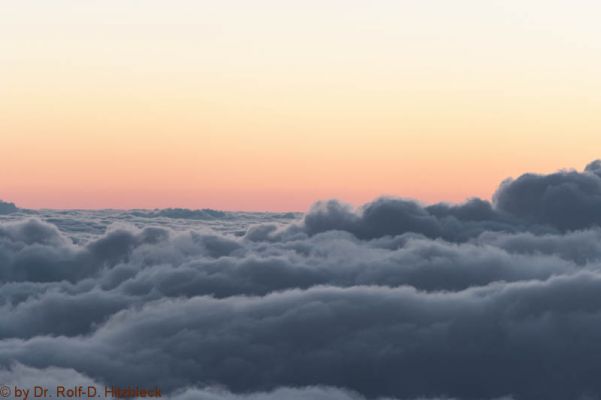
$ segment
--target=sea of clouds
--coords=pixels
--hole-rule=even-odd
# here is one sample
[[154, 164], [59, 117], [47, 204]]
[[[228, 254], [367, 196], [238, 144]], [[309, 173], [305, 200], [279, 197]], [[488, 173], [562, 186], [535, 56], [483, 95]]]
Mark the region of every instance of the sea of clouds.
[[547, 175], [528, 174], [501, 183], [491, 202], [476, 198], [461, 204], [424, 205], [404, 198], [380, 198], [357, 209], [335, 200], [317, 203], [306, 213], [241, 213], [186, 209], [73, 211], [25, 210], [0, 201], [0, 383], [25, 386], [89, 384], [160, 387], [169, 399], [236, 400], [497, 399], [560, 400], [601, 398], [601, 166], [598, 160], [580, 171], [567, 170]]

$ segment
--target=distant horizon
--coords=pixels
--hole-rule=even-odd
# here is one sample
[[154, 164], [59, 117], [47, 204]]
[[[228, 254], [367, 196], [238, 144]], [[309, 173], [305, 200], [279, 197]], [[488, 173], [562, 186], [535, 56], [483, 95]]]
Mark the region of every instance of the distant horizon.
[[[25, 204], [0, 194], [0, 202], [12, 203], [21, 209], [34, 210], [84, 210], [88, 211], [99, 210], [113, 210], [117, 211], [140, 210], [178, 209], [197, 210], [211, 210], [229, 212], [244, 212], [305, 213], [315, 204], [321, 202], [331, 200], [337, 200], [356, 208], [369, 203], [379, 198], [398, 198], [412, 201], [426, 206], [437, 204], [446, 204], [457, 205], [462, 204], [472, 199], [481, 199], [492, 203], [494, 195], [499, 186], [505, 181], [515, 179], [525, 174], [530, 174], [543, 175], [547, 173], [577, 171], [597, 160], [592, 159], [582, 165], [581, 168], [567, 167], [560, 167], [543, 172], [539, 171], [525, 171], [515, 176], [509, 176], [504, 178], [499, 181], [489, 195], [483, 196], [477, 194], [471, 195], [458, 199], [440, 199], [426, 200], [410, 195], [406, 195], [385, 193], [375, 194], [370, 197], [366, 196], [362, 199], [353, 201], [343, 196], [317, 197], [312, 200], [308, 200], [304, 208], [286, 208], [280, 205], [287, 202], [279, 202], [280, 206], [274, 209], [254, 207], [248, 208], [241, 208], [206, 205], [193, 205], [200, 200], [189, 200], [188, 204], [175, 205], [170, 203], [153, 206], [148, 205], [116, 206], [73, 206], [69, 207], [51, 206], [29, 206], [30, 202], [26, 200]], [[236, 202], [239, 197], [233, 196], [232, 197]], [[61, 196], [57, 195], [57, 200], [60, 201]]]
[[[54, 193], [50, 201], [27, 197], [6, 195], [1, 191], [0, 200], [13, 203], [22, 208], [32, 209], [73, 210], [93, 210], [112, 209], [116, 210], [177, 208], [192, 209], [211, 209], [227, 211], [260, 212], [302, 212], [308, 209], [316, 202], [334, 199], [342, 201], [356, 207], [380, 197], [392, 197], [410, 199], [425, 204], [447, 203], [458, 204], [475, 197], [490, 200], [494, 191], [488, 195], [470, 195], [455, 197], [434, 196], [427, 198], [422, 198], [405, 193], [377, 192], [358, 195], [335, 194], [319, 196], [304, 195], [300, 200], [299, 196], [292, 194], [288, 196], [284, 194], [279, 195], [280, 201], [263, 206], [263, 199], [254, 197], [244, 200], [239, 200], [245, 194], [226, 196], [221, 194], [218, 199], [214, 199], [215, 196], [207, 196], [208, 201], [201, 196], [195, 199], [190, 196], [179, 196], [187, 200], [172, 202], [161, 200], [135, 200], [130, 196], [113, 196], [109, 199], [101, 200], [90, 200], [91, 195], [82, 197], [78, 200], [66, 195], [64, 200], [59, 193]], [[239, 207], [235, 204], [248, 204], [247, 208], [243, 205]], [[142, 198], [145, 196], [135, 196], [135, 198]]]
[[[386, 194], [380, 194], [360, 203], [354, 203], [338, 197], [316, 199], [309, 204], [304, 210], [284, 209], [241, 209], [195, 206], [190, 207], [169, 205], [161, 207], [143, 207], [137, 206], [125, 208], [115, 207], [99, 207], [95, 208], [75, 207], [68, 208], [48, 207], [28, 207], [6, 198], [0, 198], [0, 205], [5, 204], [13, 205], [20, 210], [42, 211], [46, 210], [51, 211], [128, 211], [177, 210], [200, 211], [214, 211], [236, 213], [296, 213], [300, 214], [307, 213], [314, 205], [329, 201], [334, 200], [342, 204], [346, 204], [356, 209], [383, 198], [401, 199], [416, 203], [426, 207], [439, 204], [456, 205], [460, 205], [465, 204], [471, 200], [478, 199], [488, 202], [494, 206], [493, 202], [496, 191], [502, 186], [503, 182], [511, 181], [529, 174], [531, 175], [544, 176], [544, 174], [535, 173], [526, 171], [518, 176], [506, 178], [500, 181], [496, 189], [491, 193], [489, 197], [473, 196], [469, 196], [459, 201], [451, 201], [441, 200], [429, 202], [425, 201], [409, 196], [402, 196]], [[596, 174], [596, 166], [600, 161], [596, 159], [586, 163], [583, 172]], [[552, 172], [556, 174], [569, 173], [578, 173], [579, 170], [575, 168], [559, 168]]]

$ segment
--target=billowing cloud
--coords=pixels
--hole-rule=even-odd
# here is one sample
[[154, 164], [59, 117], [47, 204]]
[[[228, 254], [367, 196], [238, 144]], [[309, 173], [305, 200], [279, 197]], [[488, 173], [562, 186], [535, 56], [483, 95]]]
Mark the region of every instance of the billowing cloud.
[[588, 165], [585, 172], [563, 171], [547, 175], [525, 174], [514, 180], [506, 180], [494, 195], [496, 208], [532, 223], [547, 224], [563, 231], [570, 230], [584, 229], [601, 223], [601, 187], [600, 162], [595, 162]]
[[18, 211], [18, 208], [13, 203], [7, 202], [0, 200], [0, 214], [8, 214], [13, 213]]
[[310, 235], [333, 230], [346, 231], [361, 239], [366, 240], [388, 236], [394, 236], [406, 233], [414, 233], [433, 239], [438, 238], [455, 242], [465, 241], [487, 231], [523, 231], [550, 232], [554, 231], [553, 227], [534, 225], [528, 221], [494, 208], [490, 202], [477, 198], [471, 199], [462, 204], [456, 205], [441, 203], [428, 206], [424, 206], [415, 201], [405, 199], [382, 197], [357, 209], [334, 200], [316, 203], [305, 216], [301, 226], [302, 230]]
[[[161, 393], [163, 398], [170, 400], [279, 400], [283, 399], [290, 400], [367, 400], [367, 398], [355, 392], [339, 388], [323, 386], [315, 386], [311, 387], [280, 387], [271, 391], [247, 393], [233, 393], [222, 387], [190, 387], [177, 390], [169, 394]], [[52, 393], [57, 387], [64, 386], [66, 381], [72, 385], [68, 388], [82, 387], [86, 392], [89, 387], [94, 389], [99, 397], [103, 396], [104, 389], [109, 386], [94, 380], [72, 369], [52, 367], [40, 369], [25, 366], [19, 363], [15, 363], [5, 368], [0, 368], [0, 382], [11, 382], [11, 387], [32, 388], [36, 386], [48, 389], [48, 393]], [[414, 399], [402, 399], [405, 400], [458, 400], [446, 397], [426, 398], [421, 397]], [[508, 397], [487, 400], [514, 400]], [[377, 400], [402, 400], [395, 398], [380, 398]]]
[[598, 161], [590, 163], [583, 172], [564, 171], [546, 175], [527, 174], [502, 183], [492, 202], [474, 198], [462, 204], [423, 205], [408, 199], [381, 198], [356, 209], [335, 200], [318, 203], [305, 215], [287, 214], [213, 212], [209, 210], [101, 211], [47, 211], [5, 214], [0, 221], [0, 382], [27, 386], [46, 379], [47, 384], [159, 385], [168, 398], [226, 400], [314, 399], [319, 400], [516, 399], [592, 399], [601, 396], [598, 338], [601, 334], [601, 180]]
[[595, 160], [587, 165], [585, 168], [585, 172], [587, 172], [595, 174], [599, 176], [601, 176], [601, 160]]

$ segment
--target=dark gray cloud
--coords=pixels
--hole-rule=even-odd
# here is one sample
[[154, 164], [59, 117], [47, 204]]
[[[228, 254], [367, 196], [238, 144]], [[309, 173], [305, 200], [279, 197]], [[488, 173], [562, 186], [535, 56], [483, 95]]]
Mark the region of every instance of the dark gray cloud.
[[14, 213], [18, 211], [18, 208], [13, 203], [7, 202], [0, 200], [0, 214], [7, 214]]
[[[316, 387], [292, 388], [279, 388], [269, 392], [261, 392], [246, 394], [235, 394], [222, 389], [211, 388], [199, 389], [189, 389], [173, 396], [173, 400], [283, 400], [367, 400], [367, 398], [355, 392], [350, 391], [337, 388], [318, 386]], [[447, 397], [404, 399], [388, 397], [384, 398], [379, 398], [376, 400], [459, 400]], [[510, 397], [503, 397], [495, 399], [485, 399], [488, 400], [514, 400]]]
[[594, 226], [598, 226], [601, 222], [601, 177], [599, 167], [599, 161], [589, 164], [585, 172], [563, 171], [547, 175], [525, 174], [514, 180], [508, 180], [502, 183], [494, 196], [495, 206], [500, 210], [516, 216], [531, 223], [549, 225], [563, 231], [582, 229]]
[[420, 396], [433, 397], [443, 394], [469, 399], [514, 395], [518, 398], [566, 399], [601, 392], [601, 385], [596, 375], [598, 364], [598, 336], [601, 332], [601, 277], [593, 273], [580, 273], [542, 281], [501, 284], [455, 292], [420, 292], [410, 287], [389, 288], [356, 286], [351, 288], [320, 287], [282, 292], [260, 297], [230, 297], [223, 299], [204, 297], [150, 302], [143, 308], [132, 308], [115, 314], [88, 337], [36, 337], [25, 340], [7, 340], [0, 344], [0, 361], [6, 363], [14, 360], [38, 368], [53, 366], [75, 369], [95, 379], [122, 384], [150, 385], [160, 381], [166, 390], [193, 385], [223, 385], [235, 392], [271, 390], [281, 386], [301, 386], [324, 385], [346, 387], [369, 397], [390, 396], [409, 398]]
[[[259, 392], [239, 394], [233, 393], [222, 387], [192, 387], [180, 389], [169, 395], [163, 394], [162, 398], [169, 400], [295, 400], [367, 400], [364, 396], [346, 389], [322, 386], [296, 388], [282, 387], [266, 392]], [[22, 388], [31, 388], [35, 386], [40, 386], [48, 388], [54, 388], [69, 381], [74, 387], [82, 385], [85, 389], [89, 386], [95, 387], [100, 394], [106, 384], [94, 380], [72, 369], [52, 367], [40, 369], [25, 366], [16, 362], [11, 366], [0, 370], [0, 382], [9, 382]], [[417, 399], [402, 399], [405, 400], [459, 400], [446, 397], [426, 398], [421, 397]], [[376, 400], [402, 400], [397, 398], [380, 398]], [[508, 397], [487, 400], [514, 400]]]
[[330, 230], [342, 230], [350, 232], [362, 239], [369, 239], [389, 235], [397, 235], [407, 232], [419, 233], [429, 237], [442, 237], [442, 228], [438, 220], [416, 202], [402, 199], [380, 198], [373, 202], [365, 205], [359, 213], [355, 213], [351, 208], [336, 201], [330, 201], [316, 204], [305, 217], [304, 224], [306, 230], [310, 235]]
[[504, 181], [493, 196], [494, 204], [476, 197], [462, 204], [454, 205], [442, 203], [424, 206], [412, 200], [382, 197], [355, 210], [349, 206], [334, 200], [318, 203], [305, 215], [301, 229], [310, 235], [331, 230], [340, 230], [349, 232], [361, 239], [370, 239], [407, 233], [416, 233], [431, 238], [440, 238], [451, 241], [464, 241], [490, 231], [549, 233], [590, 228], [601, 224], [601, 159], [588, 164], [583, 172], [563, 171], [546, 175], [525, 174], [517, 178]]
[[235, 216], [235, 213], [227, 213], [219, 210], [207, 209], [193, 210], [181, 208], [168, 208], [166, 209], [159, 209], [152, 211], [131, 211], [131, 215], [142, 216], [152, 218], [160, 217], [188, 219], [197, 219], [201, 220], [206, 219], [222, 219], [228, 217]]
[[512, 232], [521, 231], [550, 232], [554, 231], [552, 227], [534, 226], [526, 221], [504, 212], [497, 211], [488, 201], [475, 198], [458, 205], [441, 203], [429, 206], [423, 206], [415, 201], [397, 198], [383, 197], [364, 205], [357, 210], [336, 200], [316, 203], [305, 216], [302, 224], [298, 228], [310, 235], [333, 230], [348, 231], [360, 239], [366, 240], [409, 233], [414, 233], [433, 239], [438, 238], [455, 242], [462, 242], [488, 231], [507, 231]]
[[601, 176], [601, 160], [595, 160], [587, 165], [585, 168], [585, 172], [587, 172], [595, 174], [599, 176]]
[[501, 184], [492, 202], [475, 198], [460, 204], [423, 205], [409, 199], [379, 198], [357, 209], [335, 200], [318, 203], [305, 215], [281, 213], [235, 213], [210, 210], [52, 211], [15, 211], [0, 218], [0, 382], [32, 386], [42, 379], [59, 384], [160, 385], [171, 399], [252, 400], [292, 399], [297, 400], [477, 400], [601, 399], [601, 361], [598, 340], [601, 330], [601, 161], [589, 164], [583, 172], [565, 171], [544, 175], [526, 174]]

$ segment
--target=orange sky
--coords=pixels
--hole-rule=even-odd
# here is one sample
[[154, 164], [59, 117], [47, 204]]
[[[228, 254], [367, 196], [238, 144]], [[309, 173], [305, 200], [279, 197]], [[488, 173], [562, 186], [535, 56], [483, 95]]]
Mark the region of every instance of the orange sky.
[[601, 25], [601, 3], [590, 1], [432, 1], [255, 1], [143, 1], [58, 1], [44, 3], [25, 1], [3, 6], [0, 20], [0, 198], [31, 208], [135, 208], [178, 207], [247, 210], [304, 210], [315, 200], [336, 197], [357, 204], [384, 193], [428, 201], [459, 201], [473, 195], [489, 198], [501, 179], [527, 171], [546, 172], [565, 167], [581, 168], [590, 160], [601, 157]]

